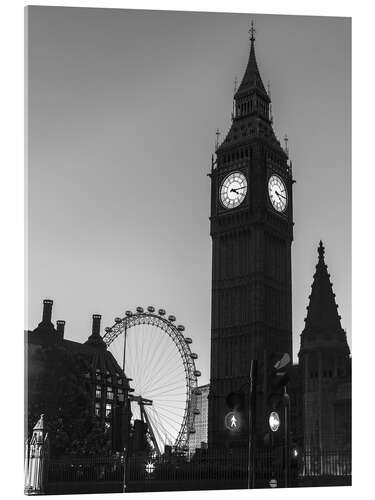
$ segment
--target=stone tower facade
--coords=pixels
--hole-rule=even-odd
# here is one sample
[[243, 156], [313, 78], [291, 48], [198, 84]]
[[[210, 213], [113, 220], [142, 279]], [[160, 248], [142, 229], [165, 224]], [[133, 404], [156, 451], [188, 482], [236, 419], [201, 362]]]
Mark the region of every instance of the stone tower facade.
[[[270, 108], [271, 101], [262, 81], [255, 56], [255, 30], [251, 27], [250, 52], [244, 76], [234, 96], [232, 122], [229, 132], [222, 143], [218, 144], [210, 175], [211, 181], [211, 203], [210, 232], [212, 240], [212, 308], [211, 331], [211, 374], [208, 422], [208, 443], [210, 447], [228, 445], [228, 437], [224, 424], [225, 415], [228, 411], [225, 398], [230, 392], [243, 389], [246, 394], [251, 359], [258, 359], [257, 410], [257, 435], [261, 435], [266, 426], [265, 403], [267, 391], [266, 382], [267, 356], [273, 351], [292, 353], [291, 247], [293, 236], [292, 173], [287, 153], [281, 146], [274, 133]], [[236, 445], [246, 444], [248, 437], [246, 408], [241, 432], [236, 434]]]

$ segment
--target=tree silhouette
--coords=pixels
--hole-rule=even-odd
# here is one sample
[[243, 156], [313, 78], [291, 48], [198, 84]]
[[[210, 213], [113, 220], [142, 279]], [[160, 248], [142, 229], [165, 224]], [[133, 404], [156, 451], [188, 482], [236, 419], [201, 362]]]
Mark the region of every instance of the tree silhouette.
[[50, 346], [40, 347], [34, 351], [29, 359], [29, 366], [36, 366], [37, 370], [29, 370], [28, 387], [28, 433], [30, 437], [33, 427], [42, 412], [45, 416], [47, 428], [49, 433], [52, 456], [60, 456], [66, 454], [88, 454], [104, 452], [109, 450], [108, 434], [101, 423], [93, 414], [90, 382], [84, 375], [90, 371], [85, 357], [73, 353], [59, 344]]

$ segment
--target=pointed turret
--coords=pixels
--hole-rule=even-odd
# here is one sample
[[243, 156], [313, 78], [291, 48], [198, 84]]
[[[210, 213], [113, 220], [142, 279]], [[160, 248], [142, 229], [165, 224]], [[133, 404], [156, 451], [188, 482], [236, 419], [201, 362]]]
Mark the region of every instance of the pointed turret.
[[306, 342], [310, 345], [311, 341], [319, 343], [323, 342], [326, 344], [338, 343], [349, 353], [345, 332], [342, 328], [341, 323], [341, 317], [338, 312], [338, 307], [335, 300], [335, 296], [325, 260], [325, 249], [321, 240], [318, 247], [318, 260], [309, 298], [309, 304], [307, 308], [307, 316], [305, 319], [305, 327], [301, 336], [301, 349], [307, 346]]
[[335, 300], [335, 295], [332, 289], [332, 285], [329, 278], [330, 278], [324, 258], [325, 250], [321, 240], [318, 249], [318, 263], [316, 266], [316, 271], [314, 275], [307, 315], [305, 329], [317, 331], [318, 330], [341, 330], [341, 318], [338, 313], [338, 307]]
[[[325, 260], [325, 250], [321, 240], [318, 249], [318, 259], [311, 289], [305, 327], [301, 335], [301, 347], [298, 355], [302, 382], [304, 445], [305, 449], [312, 449], [318, 447], [322, 450], [328, 450], [337, 449], [350, 443], [350, 354], [345, 332], [342, 328], [337, 306]], [[320, 466], [324, 468], [327, 459], [323, 459]]]

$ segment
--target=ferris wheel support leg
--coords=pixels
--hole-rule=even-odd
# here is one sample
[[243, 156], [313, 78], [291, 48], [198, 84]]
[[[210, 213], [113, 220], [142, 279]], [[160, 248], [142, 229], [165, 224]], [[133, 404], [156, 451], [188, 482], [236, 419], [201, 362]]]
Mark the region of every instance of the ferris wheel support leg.
[[161, 452], [157, 441], [151, 424], [147, 414], [142, 404], [140, 405], [141, 409], [141, 415], [142, 413], [145, 419], [149, 430], [151, 435], [151, 438], [159, 456], [161, 455]]

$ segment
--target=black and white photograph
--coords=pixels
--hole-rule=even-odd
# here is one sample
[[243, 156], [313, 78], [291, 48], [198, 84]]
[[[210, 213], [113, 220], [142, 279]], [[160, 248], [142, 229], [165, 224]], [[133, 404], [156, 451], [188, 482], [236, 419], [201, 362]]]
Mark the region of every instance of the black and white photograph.
[[352, 256], [351, 131], [352, 19], [348, 17], [45, 6], [30, 5], [25, 10], [26, 172], [25, 176], [26, 272], [24, 487], [25, 495], [223, 490], [352, 486]]

